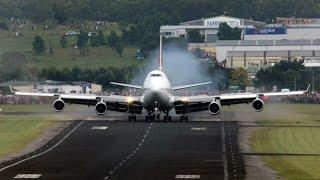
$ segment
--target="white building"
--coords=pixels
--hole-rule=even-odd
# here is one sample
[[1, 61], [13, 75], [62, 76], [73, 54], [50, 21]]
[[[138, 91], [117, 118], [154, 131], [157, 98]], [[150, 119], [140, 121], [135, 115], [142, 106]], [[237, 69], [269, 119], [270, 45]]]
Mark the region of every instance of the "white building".
[[214, 42], [218, 40], [217, 35], [220, 23], [225, 22], [230, 26], [239, 28], [243, 30], [247, 28], [251, 28], [265, 26], [266, 24], [262, 22], [245, 19], [235, 18], [236, 17], [222, 16], [216, 16], [218, 17], [206, 18], [180, 23], [180, 25], [171, 25], [161, 26], [160, 31], [160, 32], [164, 33], [165, 38], [166, 37], [174, 37], [187, 38], [188, 31], [193, 29], [197, 29], [200, 30], [200, 34], [204, 35], [206, 43], [210, 43]]
[[65, 94], [76, 93], [83, 93], [83, 88], [81, 86], [65, 85], [38, 85], [37, 87], [38, 91], [49, 93], [61, 93]]
[[239, 41], [217, 41], [216, 46], [216, 58], [219, 63], [232, 57], [227, 54], [233, 52], [255, 52], [253, 51], [262, 52], [260, 57], [264, 57], [263, 54], [267, 55], [270, 52], [274, 53], [279, 52], [286, 54], [288, 58], [297, 58], [302, 57], [300, 58], [311, 56], [320, 56], [320, 40], [243, 40]]
[[309, 40], [320, 39], [320, 24], [299, 24], [285, 25], [287, 26], [276, 24], [278, 25], [268, 25], [267, 27], [259, 29], [260, 28], [247, 28], [244, 32], [243, 39], [246, 40], [298, 40], [302, 39]]

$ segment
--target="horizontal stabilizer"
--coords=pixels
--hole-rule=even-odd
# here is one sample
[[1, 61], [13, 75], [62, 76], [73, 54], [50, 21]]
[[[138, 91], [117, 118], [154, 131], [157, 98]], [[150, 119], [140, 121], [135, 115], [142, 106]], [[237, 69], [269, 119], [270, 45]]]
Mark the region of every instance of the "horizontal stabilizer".
[[111, 84], [120, 86], [134, 88], [139, 89], [143, 89], [143, 87], [142, 86], [134, 85], [121, 83], [111, 82], [109, 83]]
[[171, 88], [174, 90], [178, 90], [188, 88], [200, 86], [211, 84], [213, 82], [206, 82], [204, 83], [192, 84], [188, 85], [178, 86]]

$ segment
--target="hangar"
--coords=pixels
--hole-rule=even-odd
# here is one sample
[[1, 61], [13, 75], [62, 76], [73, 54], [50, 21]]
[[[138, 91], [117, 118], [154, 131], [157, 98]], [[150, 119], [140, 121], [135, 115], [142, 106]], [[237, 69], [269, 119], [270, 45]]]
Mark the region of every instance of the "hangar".
[[204, 18], [197, 20], [189, 21], [180, 23], [179, 25], [169, 25], [161, 26], [160, 31], [161, 32], [163, 33], [165, 37], [174, 37], [187, 38], [188, 32], [190, 30], [194, 29], [198, 29], [200, 32], [200, 34], [204, 35], [205, 39], [205, 43], [212, 43], [217, 41], [218, 40], [217, 35], [220, 23], [225, 22], [230, 26], [232, 27], [236, 27], [242, 29], [243, 31], [247, 28], [262, 27], [266, 25], [264, 22], [261, 22], [252, 20], [244, 19], [222, 15], [220, 16], [208, 18]]

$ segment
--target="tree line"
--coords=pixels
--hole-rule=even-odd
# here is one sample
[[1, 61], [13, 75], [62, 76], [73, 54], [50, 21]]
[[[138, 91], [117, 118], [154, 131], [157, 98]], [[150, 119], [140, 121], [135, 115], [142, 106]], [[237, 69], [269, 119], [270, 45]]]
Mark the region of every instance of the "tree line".
[[320, 8], [319, 1], [309, 0], [267, 0], [263, 1], [249, 0], [230, 0], [226, 1], [216, 0], [203, 0], [199, 1], [189, 0], [175, 0], [177, 1], [161, 0], [156, 1], [148, 0], [123, 0], [119, 1], [109, 0], [57, 0], [53, 1], [47, 0], [27, 0], [29, 1], [18, 0], [14, 1], [10, 0], [0, 0], [0, 17], [26, 17], [35, 21], [42, 22], [50, 19], [54, 19], [59, 23], [63, 23], [77, 19], [95, 20], [96, 19], [121, 22], [131, 23], [135, 24], [145, 18], [156, 16], [163, 21], [169, 21], [173, 23], [204, 17], [210, 17], [226, 13], [232, 16], [244, 18], [251, 18], [264, 21], [273, 19], [276, 16], [285, 16], [290, 17], [294, 16], [301, 17], [320, 17]]
[[277, 86], [279, 90], [280, 89], [285, 88], [290, 88], [291, 90], [298, 89], [305, 89], [308, 84], [312, 84], [313, 78], [313, 74], [314, 72], [315, 84], [315, 89], [320, 89], [320, 83], [319, 85], [320, 75], [320, 68], [307, 68], [303, 66], [303, 61], [280, 61], [280, 62], [271, 67], [266, 69], [261, 69], [257, 74], [253, 84], [257, 87], [263, 87], [267, 90], [272, 90], [273, 86]]
[[[115, 31], [111, 31], [110, 35], [105, 36], [102, 30], [97, 31], [99, 32], [92, 32], [89, 37], [89, 32], [85, 30], [80, 30], [80, 32], [77, 36], [77, 41], [75, 45], [76, 45], [79, 50], [81, 55], [86, 56], [84, 55], [89, 55], [89, 46], [92, 47], [99, 47], [103, 46], [107, 44], [112, 48], [112, 50], [120, 56], [122, 56], [124, 48], [124, 41], [123, 36], [119, 36]], [[42, 36], [40, 35], [36, 35], [33, 40], [32, 45], [33, 49], [36, 54], [40, 55], [46, 52], [47, 48], [45, 44], [45, 42]], [[63, 35], [60, 40], [60, 45], [63, 49], [64, 48], [68, 47], [68, 41], [67, 36]], [[49, 49], [51, 54], [55, 51], [50, 47]]]
[[[55, 21], [59, 24], [72, 23], [76, 23], [85, 20], [101, 20], [120, 23], [124, 37], [125, 43], [136, 45], [145, 51], [151, 50], [157, 46], [158, 33], [161, 25], [172, 24], [177, 24], [180, 22], [225, 14], [232, 16], [269, 22], [271, 23], [276, 16], [297, 17], [320, 17], [320, 1], [308, 0], [303, 1], [299, 0], [267, 0], [263, 1], [249, 0], [230, 0], [226, 1], [216, 0], [202, 0], [198, 1], [190, 0], [178, 0], [174, 1], [164, 0], [159, 0], [155, 1], [149, 0], [123, 0], [119, 1], [109, 0], [58, 0], [54, 1], [46, 0], [34, 0], [22, 1], [0, 0], [0, 17], [21, 17], [29, 19], [35, 22]], [[118, 49], [122, 44], [117, 44], [114, 49]]]
[[45, 80], [66, 81], [82, 81], [99, 84], [103, 85], [104, 89], [109, 87], [113, 87], [110, 84], [111, 81], [119, 82], [128, 83], [133, 76], [136, 72], [138, 68], [131, 66], [127, 66], [129, 67], [118, 68], [114, 68], [114, 67], [94, 69], [74, 67], [72, 68], [57, 69], [53, 67], [47, 68], [42, 69], [38, 74], [37, 77], [41, 80]]

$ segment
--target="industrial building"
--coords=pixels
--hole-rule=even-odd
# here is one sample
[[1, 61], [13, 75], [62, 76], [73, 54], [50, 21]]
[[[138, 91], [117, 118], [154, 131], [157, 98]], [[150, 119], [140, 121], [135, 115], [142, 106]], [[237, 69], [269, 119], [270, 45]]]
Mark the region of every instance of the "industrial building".
[[[246, 57], [246, 52], [256, 52], [257, 57], [262, 57], [267, 58], [265, 57], [272, 56], [283, 57], [287, 59], [297, 59], [310, 56], [320, 56], [320, 40], [241, 40], [237, 41], [217, 41], [216, 46], [216, 56], [218, 63], [228, 59], [232, 58], [234, 54], [239, 54], [240, 52], [244, 53], [240, 56]], [[238, 53], [231, 53], [236, 52]]]
[[[287, 60], [298, 60], [311, 58], [314, 59], [320, 58], [320, 19], [314, 18], [295, 18], [277, 17], [272, 25], [262, 22], [225, 16], [217, 16], [219, 17], [206, 18], [180, 23], [180, 25], [170, 26], [163, 26], [159, 29], [167, 37], [176, 37], [187, 38], [188, 31], [192, 29], [199, 29], [200, 34], [204, 35], [205, 39], [204, 43], [188, 43], [188, 49], [191, 50], [198, 48], [207, 53], [215, 60], [229, 68], [237, 68], [242, 67], [247, 69], [252, 78], [259, 69], [269, 67], [280, 61]], [[220, 22], [225, 22], [232, 27], [239, 27], [242, 31], [242, 40], [218, 40], [217, 35]]]
[[225, 22], [230, 26], [234, 28], [235, 27], [245, 30], [246, 28], [263, 27], [267, 24], [257, 21], [232, 17], [221, 15], [223, 16], [219, 16], [210, 18], [204, 18], [197, 20], [196, 20], [180, 23], [180, 25], [171, 25], [161, 26], [160, 31], [161, 32], [163, 33], [165, 37], [174, 37], [187, 38], [189, 29], [190, 30], [197, 29], [200, 31], [200, 34], [204, 35], [205, 39], [205, 43], [212, 43], [217, 41], [218, 40], [217, 35], [220, 23]]
[[33, 92], [54, 93], [62, 93], [66, 94], [73, 93], [81, 93], [92, 94], [90, 93], [98, 94], [102, 92], [102, 85], [84, 82], [67, 82], [53, 81], [39, 82], [19, 81], [11, 81], [9, 82], [2, 83], [1, 82], [0, 87], [8, 87], [10, 84], [15, 91]]
[[218, 62], [223, 62], [227, 68], [237, 68], [241, 67], [246, 68], [253, 78], [256, 72], [260, 69], [269, 67], [280, 61], [287, 60], [303, 60], [306, 58], [314, 57], [312, 58], [320, 57], [320, 40], [242, 40], [238, 41], [217, 41], [216, 46], [216, 57]]
[[298, 40], [302, 39], [309, 40], [320, 39], [320, 24], [297, 24], [287, 25], [277, 24], [273, 24], [263, 28], [248, 28], [244, 30], [243, 35], [243, 40]]

